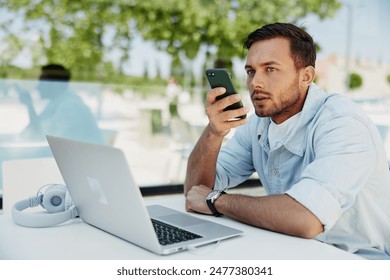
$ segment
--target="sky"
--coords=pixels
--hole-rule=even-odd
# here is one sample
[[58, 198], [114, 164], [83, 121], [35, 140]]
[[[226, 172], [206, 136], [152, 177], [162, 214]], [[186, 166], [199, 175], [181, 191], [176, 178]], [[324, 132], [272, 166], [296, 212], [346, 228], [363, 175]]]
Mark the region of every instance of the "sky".
[[390, 0], [373, 0], [369, 1], [355, 0], [342, 1], [346, 4], [338, 12], [334, 18], [321, 21], [311, 15], [301, 23], [307, 26], [307, 31], [312, 35], [314, 40], [319, 43], [323, 50], [321, 55], [335, 53], [345, 55], [347, 47], [348, 22], [349, 12], [351, 13], [351, 52], [352, 56], [357, 57], [368, 58], [374, 60], [382, 59], [390, 63]]
[[[350, 53], [352, 57], [378, 61], [380, 59], [390, 64], [390, 0], [372, 0], [368, 1], [360, 0], [342, 0], [343, 5], [338, 11], [333, 18], [321, 21], [317, 16], [309, 16], [299, 21], [298, 25], [305, 26], [307, 31], [320, 46], [321, 50], [318, 54], [318, 60], [331, 54], [345, 56], [347, 52], [348, 24], [350, 22], [351, 30], [350, 37], [351, 42]], [[143, 42], [140, 37], [136, 37], [134, 41], [134, 47], [131, 51], [131, 60], [127, 65], [127, 73], [134, 75], [142, 75], [144, 72], [144, 65], [148, 65], [148, 71], [152, 76], [156, 74], [156, 64], [163, 66], [161, 70], [164, 76], [169, 74], [170, 57], [163, 53], [156, 50], [150, 42]], [[198, 76], [203, 74], [204, 57], [201, 53], [193, 63], [194, 73]], [[240, 73], [244, 73], [243, 68], [244, 62], [235, 60], [235, 74], [241, 77]]]

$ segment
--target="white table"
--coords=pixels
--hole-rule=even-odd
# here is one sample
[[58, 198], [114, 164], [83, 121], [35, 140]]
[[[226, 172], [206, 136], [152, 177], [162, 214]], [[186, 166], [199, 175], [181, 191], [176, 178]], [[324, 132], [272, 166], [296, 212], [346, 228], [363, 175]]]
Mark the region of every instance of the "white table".
[[[184, 260], [196, 259], [201, 260], [213, 259], [218, 260], [225, 260], [244, 259], [249, 260], [272, 259], [276, 260], [281, 259], [285, 260], [294, 259], [304, 260], [309, 259], [335, 260], [340, 259], [359, 259], [359, 257], [329, 245], [317, 241], [293, 237], [253, 227], [237, 222], [225, 217], [216, 217], [194, 214], [206, 219], [211, 219], [222, 224], [240, 229], [245, 233], [241, 236], [221, 241], [219, 245], [208, 245], [203, 247], [197, 252], [186, 251], [167, 256], [159, 256], [82, 222], [77, 220], [54, 227], [46, 228], [26, 228], [15, 225], [9, 213], [0, 216], [0, 259], [12, 259], [71, 260], [122, 259], [145, 260], [162, 259], [171, 260], [175, 259]], [[145, 198], [147, 205], [159, 204], [179, 210], [184, 212], [184, 195], [178, 194]]]

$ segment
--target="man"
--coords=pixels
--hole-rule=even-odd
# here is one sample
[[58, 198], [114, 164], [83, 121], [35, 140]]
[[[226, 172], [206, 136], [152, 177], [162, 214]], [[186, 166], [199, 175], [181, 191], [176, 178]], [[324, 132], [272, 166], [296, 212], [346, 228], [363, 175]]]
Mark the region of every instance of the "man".
[[[246, 64], [247, 84], [255, 112], [248, 120], [228, 121], [233, 118], [247, 113], [248, 109], [244, 108], [228, 111], [222, 110], [240, 99], [239, 95], [232, 95], [216, 102], [216, 97], [224, 93], [224, 87], [208, 91], [206, 110], [209, 122], [193, 151], [189, 159], [185, 184], [186, 210], [217, 215], [222, 214], [237, 220], [257, 227], [304, 238], [313, 238], [368, 258], [390, 259], [390, 175], [381, 138], [375, 126], [359, 107], [341, 94], [326, 94], [314, 84], [316, 51], [311, 36], [301, 29], [291, 24], [276, 23], [264, 26], [250, 34], [243, 45], [248, 49]], [[257, 172], [268, 196], [254, 197], [237, 194], [228, 194], [222, 191], [246, 180], [253, 172]], [[233, 128], [237, 128], [233, 138], [222, 147], [223, 139]]]
[[42, 72], [39, 78], [38, 90], [41, 98], [48, 101], [42, 112], [38, 114], [33, 105], [32, 99], [30, 94], [18, 88], [21, 103], [26, 104], [29, 114], [30, 122], [26, 129], [22, 132], [21, 138], [27, 140], [44, 140], [47, 134], [56, 136], [65, 137], [77, 140], [101, 144], [105, 144], [104, 138], [90, 109], [82, 100], [79, 96], [72, 92], [69, 88], [70, 72], [61, 65], [53, 64], [49, 64], [41, 68]]

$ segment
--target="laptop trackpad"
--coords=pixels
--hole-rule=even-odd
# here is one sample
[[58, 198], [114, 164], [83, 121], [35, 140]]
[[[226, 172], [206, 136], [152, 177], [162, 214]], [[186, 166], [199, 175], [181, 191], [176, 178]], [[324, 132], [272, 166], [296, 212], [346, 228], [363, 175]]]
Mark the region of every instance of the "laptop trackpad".
[[161, 217], [157, 218], [160, 220], [164, 222], [174, 225], [185, 227], [207, 222], [206, 220], [196, 218], [186, 214], [182, 214], [178, 213], [180, 214], [174, 214]]

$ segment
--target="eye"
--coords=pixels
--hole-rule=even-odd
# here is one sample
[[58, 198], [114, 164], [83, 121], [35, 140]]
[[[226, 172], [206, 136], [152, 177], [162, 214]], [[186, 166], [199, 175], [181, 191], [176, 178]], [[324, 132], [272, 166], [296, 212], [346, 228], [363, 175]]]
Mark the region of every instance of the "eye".
[[277, 70], [273, 67], [267, 67], [266, 70], [268, 72], [274, 72]]
[[255, 70], [251, 69], [249, 69], [246, 71], [248, 76], [253, 76], [255, 74]]

